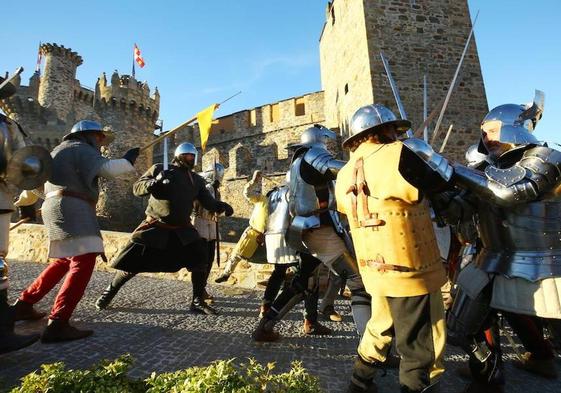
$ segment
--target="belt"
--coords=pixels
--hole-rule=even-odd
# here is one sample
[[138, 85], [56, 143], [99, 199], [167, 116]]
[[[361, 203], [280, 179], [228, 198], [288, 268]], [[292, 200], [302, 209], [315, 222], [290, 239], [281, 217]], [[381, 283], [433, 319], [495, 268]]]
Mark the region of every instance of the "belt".
[[49, 192], [45, 195], [45, 199], [56, 197], [60, 196], [60, 197], [64, 196], [69, 197], [80, 199], [87, 202], [87, 203], [95, 209], [96, 207], [97, 202], [85, 194], [78, 192], [72, 191], [70, 190], [60, 189], [53, 191]]
[[374, 268], [381, 272], [389, 271], [406, 272], [413, 272], [417, 270], [404, 266], [388, 264], [377, 260], [368, 260], [360, 259], [358, 264], [362, 267], [369, 267]]
[[188, 228], [194, 228], [192, 224], [190, 223], [182, 225], [175, 225], [167, 224], [163, 222], [156, 218], [149, 216], [147, 216], [144, 224], [142, 224], [136, 228], [134, 232], [152, 227], [156, 227], [164, 229], [172, 230]]

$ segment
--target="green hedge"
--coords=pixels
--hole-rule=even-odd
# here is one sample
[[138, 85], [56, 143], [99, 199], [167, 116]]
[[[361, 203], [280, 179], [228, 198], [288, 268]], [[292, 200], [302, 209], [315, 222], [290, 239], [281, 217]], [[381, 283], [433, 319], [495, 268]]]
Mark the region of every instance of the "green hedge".
[[43, 364], [40, 370], [29, 374], [24, 377], [20, 386], [12, 389], [11, 393], [139, 393], [265, 393], [321, 393], [318, 378], [309, 374], [302, 366], [301, 362], [293, 362], [289, 372], [274, 374], [275, 363], [263, 365], [250, 358], [247, 363], [235, 364], [233, 359], [214, 362], [205, 367], [195, 367], [171, 373], [152, 374], [148, 379], [140, 380], [128, 377], [128, 372], [133, 362], [132, 356], [126, 354], [113, 361], [103, 361], [87, 370], [66, 370], [64, 363]]

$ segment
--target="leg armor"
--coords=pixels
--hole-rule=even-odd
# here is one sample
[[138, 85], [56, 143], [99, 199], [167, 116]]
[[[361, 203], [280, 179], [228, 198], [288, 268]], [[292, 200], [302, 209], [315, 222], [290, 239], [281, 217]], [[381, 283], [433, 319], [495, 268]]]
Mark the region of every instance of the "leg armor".
[[346, 252], [333, 262], [330, 268], [333, 271], [340, 277], [347, 282], [347, 285], [351, 291], [351, 307], [357, 331], [361, 337], [366, 329], [366, 325], [371, 316], [371, 296], [367, 293], [361, 278], [356, 261], [348, 254]]
[[266, 319], [271, 320], [273, 324], [282, 319], [293, 307], [304, 299], [308, 293], [312, 293], [318, 284], [314, 274], [322, 262], [308, 254], [301, 254], [302, 260], [299, 268], [290, 285], [284, 288], [271, 306], [271, 310], [265, 315]]

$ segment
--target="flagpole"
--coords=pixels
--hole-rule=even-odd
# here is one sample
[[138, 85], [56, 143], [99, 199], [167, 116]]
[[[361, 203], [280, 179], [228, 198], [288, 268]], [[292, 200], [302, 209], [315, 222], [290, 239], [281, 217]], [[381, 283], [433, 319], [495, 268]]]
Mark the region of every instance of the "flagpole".
[[132, 67], [132, 77], [135, 78], [135, 54], [136, 44], [134, 44], [133, 49]]

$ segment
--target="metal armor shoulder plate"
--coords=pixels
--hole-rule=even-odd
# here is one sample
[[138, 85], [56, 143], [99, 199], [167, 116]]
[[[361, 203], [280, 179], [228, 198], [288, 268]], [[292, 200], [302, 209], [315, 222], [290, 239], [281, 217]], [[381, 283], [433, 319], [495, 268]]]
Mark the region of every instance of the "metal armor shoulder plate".
[[494, 166], [490, 166], [486, 167], [484, 172], [488, 179], [492, 180], [498, 183], [503, 186], [508, 187], [513, 185], [517, 183], [526, 177], [527, 173], [525, 169], [518, 164], [506, 169], [501, 169]]
[[542, 190], [547, 187], [555, 187], [561, 180], [561, 152], [544, 146], [537, 146], [525, 151], [523, 156], [519, 164], [523, 167], [529, 170], [530, 177], [537, 185], [540, 190]]
[[322, 174], [324, 174], [331, 169], [335, 174], [344, 166], [344, 162], [335, 159], [331, 153], [327, 150], [315, 147], [313, 147], [307, 151], [303, 157], [304, 160], [315, 169]]
[[417, 138], [408, 138], [403, 141], [404, 146], [424, 161], [432, 170], [440, 175], [444, 180], [449, 181], [453, 173], [453, 168], [443, 156], [435, 152], [429, 144], [422, 140]]

